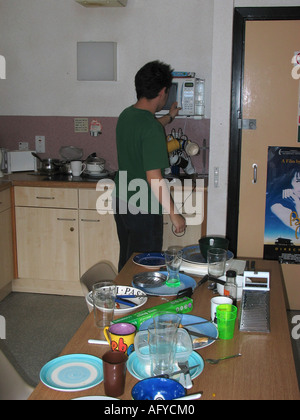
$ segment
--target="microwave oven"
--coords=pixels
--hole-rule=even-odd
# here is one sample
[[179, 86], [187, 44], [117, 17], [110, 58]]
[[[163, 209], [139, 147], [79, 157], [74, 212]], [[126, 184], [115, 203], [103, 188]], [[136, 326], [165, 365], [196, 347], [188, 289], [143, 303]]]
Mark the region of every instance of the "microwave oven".
[[198, 116], [203, 118], [205, 114], [205, 100], [204, 96], [205, 86], [205, 80], [203, 79], [192, 77], [173, 77], [172, 84], [169, 93], [168, 99], [166, 104], [162, 110], [157, 115], [164, 115], [168, 113], [172, 104], [176, 101], [181, 109], [178, 115], [181, 116]]
[[3, 150], [2, 148], [3, 154], [2, 169], [6, 171], [9, 174], [14, 172], [31, 171], [37, 171], [37, 162], [36, 158], [32, 155], [32, 151], [18, 151], [20, 150], [13, 151]]

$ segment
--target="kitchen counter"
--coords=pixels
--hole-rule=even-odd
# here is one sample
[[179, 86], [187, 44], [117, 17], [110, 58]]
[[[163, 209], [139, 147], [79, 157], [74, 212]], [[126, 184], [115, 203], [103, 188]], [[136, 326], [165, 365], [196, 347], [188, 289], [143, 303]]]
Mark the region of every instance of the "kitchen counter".
[[[7, 188], [11, 186], [38, 187], [65, 188], [87, 188], [94, 189], [99, 179], [95, 178], [91, 178], [82, 176], [78, 177], [74, 177], [70, 175], [54, 175], [50, 177], [33, 172], [18, 172], [20, 173], [15, 173], [4, 176], [0, 181], [0, 190]], [[114, 173], [113, 173], [106, 177], [112, 180], [114, 177]]]
[[[12, 186], [35, 187], [67, 188], [81, 188], [94, 189], [99, 179], [86, 176], [73, 177], [72, 175], [66, 175], [60, 174], [54, 175], [50, 177], [46, 175], [42, 175], [36, 172], [19, 172], [17, 173], [9, 174], [0, 179], [0, 191], [4, 189], [8, 188]], [[195, 182], [196, 179], [203, 179], [196, 176], [190, 175], [192, 176], [183, 176], [179, 178], [182, 182], [186, 179], [191, 179]], [[103, 179], [114, 179], [115, 172], [111, 172], [106, 178], [100, 178]], [[204, 178], [204, 186], [206, 189], [208, 182], [207, 178]], [[171, 179], [167, 177], [167, 181], [171, 181]]]
[[8, 178], [7, 180], [7, 176], [3, 177], [5, 178], [0, 178], [0, 191], [2, 191], [11, 187], [12, 185], [11, 181]]

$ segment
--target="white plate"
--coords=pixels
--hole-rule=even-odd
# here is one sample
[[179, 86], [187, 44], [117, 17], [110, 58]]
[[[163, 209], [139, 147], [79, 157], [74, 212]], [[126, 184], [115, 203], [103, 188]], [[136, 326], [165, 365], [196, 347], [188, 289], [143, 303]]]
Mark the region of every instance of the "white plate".
[[106, 396], [88, 396], [84, 397], [74, 398], [73, 401], [85, 401], [94, 400], [92, 401], [99, 400], [120, 400], [117, 398]]
[[[117, 304], [114, 312], [116, 316], [127, 314], [140, 308], [147, 302], [147, 294], [143, 291], [139, 289], [133, 287], [127, 286], [123, 286], [117, 285], [117, 295], [123, 295], [125, 296], [136, 295], [139, 297], [131, 298], [125, 298], [137, 305], [135, 307], [131, 307], [124, 304]], [[86, 300], [91, 311], [93, 310], [92, 291], [86, 296]]]
[[[192, 245], [186, 247], [182, 249], [183, 255], [183, 261], [188, 262], [186, 263], [204, 266], [208, 266], [207, 262], [202, 255], [200, 250], [199, 245]], [[231, 251], [227, 251], [227, 263], [232, 260], [234, 256], [232, 252]]]
[[56, 358], [49, 362], [41, 369], [40, 376], [41, 381], [48, 387], [55, 390], [67, 392], [80, 391], [88, 389], [100, 384], [103, 380], [103, 364], [102, 360], [94, 356], [83, 354], [72, 354]]

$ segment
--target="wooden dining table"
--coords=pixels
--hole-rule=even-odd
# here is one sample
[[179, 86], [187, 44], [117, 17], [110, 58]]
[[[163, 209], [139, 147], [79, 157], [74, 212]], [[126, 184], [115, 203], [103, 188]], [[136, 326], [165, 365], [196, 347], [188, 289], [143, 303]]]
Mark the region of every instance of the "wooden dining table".
[[[208, 358], [218, 358], [241, 353], [242, 357], [223, 361], [216, 365], [204, 363], [204, 368], [201, 374], [193, 380], [193, 386], [186, 394], [192, 394], [203, 391], [201, 400], [300, 400], [300, 395], [292, 348], [291, 338], [287, 317], [284, 284], [279, 262], [256, 259], [256, 270], [270, 272], [270, 333], [240, 332], [238, 320], [235, 326], [234, 338], [230, 340], [217, 340], [210, 345], [197, 351], [204, 361]], [[102, 358], [103, 354], [108, 350], [108, 346], [102, 345], [89, 344], [88, 339], [101, 339], [101, 331], [95, 326], [93, 313], [91, 312], [60, 355], [77, 354], [87, 354]], [[86, 396], [105, 396], [103, 383], [86, 390], [77, 392], [63, 392], [51, 389], [40, 382], [29, 398], [31, 400], [68, 400]], [[210, 320], [210, 301], [214, 296], [213, 291], [209, 290], [206, 283], [197, 288], [193, 295], [193, 310], [189, 313]], [[117, 285], [131, 285], [133, 277], [136, 273], [147, 271], [144, 267], [139, 266], [130, 259], [115, 280]], [[122, 400], [131, 400], [131, 390], [138, 380], [127, 371], [126, 378], [125, 393], [118, 398]], [[166, 302], [160, 296], [149, 297], [147, 303], [137, 310], [143, 310]], [[198, 282], [198, 277], [191, 275]]]

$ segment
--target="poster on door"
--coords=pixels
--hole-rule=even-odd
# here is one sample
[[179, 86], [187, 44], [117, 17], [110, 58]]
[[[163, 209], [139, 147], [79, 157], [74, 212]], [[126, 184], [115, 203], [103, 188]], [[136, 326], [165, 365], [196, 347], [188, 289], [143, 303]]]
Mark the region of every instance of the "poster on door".
[[279, 260], [280, 262], [295, 263], [300, 264], [300, 148], [282, 147], [272, 147], [268, 147], [268, 160], [267, 177], [266, 200], [264, 246], [264, 258], [271, 260]]

